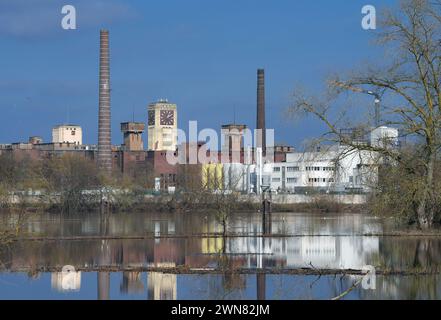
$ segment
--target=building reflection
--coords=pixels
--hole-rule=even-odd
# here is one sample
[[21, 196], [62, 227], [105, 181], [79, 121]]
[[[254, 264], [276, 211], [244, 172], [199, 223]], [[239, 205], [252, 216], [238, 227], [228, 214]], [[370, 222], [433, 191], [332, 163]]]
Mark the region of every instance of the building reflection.
[[125, 271], [123, 274], [122, 282], [120, 286], [120, 291], [121, 293], [130, 294], [142, 294], [144, 291], [144, 285], [142, 281], [141, 272], [130, 272]]
[[[216, 278], [218, 289], [213, 286], [213, 293], [220, 290], [239, 291], [246, 287], [246, 277], [236, 273], [222, 270], [281, 268], [279, 269], [308, 267], [344, 269], [360, 269], [366, 265], [374, 265], [423, 268], [434, 264], [441, 265], [441, 241], [435, 238], [423, 239], [354, 236], [354, 230], [361, 233], [378, 230], [378, 222], [357, 217], [320, 218], [316, 217], [308, 219], [302, 216], [293, 217], [274, 214], [270, 230], [272, 237], [251, 236], [262, 231], [260, 216], [235, 217], [230, 222], [228, 231], [245, 236], [223, 238], [219, 235], [222, 229], [214, 217], [187, 215], [188, 221], [177, 215], [151, 216], [112, 215], [86, 216], [83, 221], [73, 219], [46, 221], [46, 226], [37, 218], [29, 223], [34, 226], [27, 229], [54, 234], [61, 228], [64, 235], [82, 234], [86, 230], [93, 235], [103, 235], [106, 239], [95, 239], [91, 237], [85, 240], [69, 241], [40, 241], [14, 242], [4, 257], [0, 255], [0, 260], [8, 261], [7, 270], [28, 272], [70, 264], [77, 269], [97, 271], [97, 299], [110, 299], [110, 271], [123, 271], [119, 291], [125, 294], [147, 294], [149, 299], [176, 299], [178, 287], [176, 275], [157, 272], [148, 272], [146, 286], [139, 269], [144, 268], [173, 268], [183, 266], [196, 269], [218, 268], [220, 278]], [[70, 283], [63, 286], [63, 274], [58, 272], [51, 275], [51, 285], [54, 290], [79, 290], [81, 282], [81, 272]], [[267, 279], [264, 273], [256, 273], [256, 298], [266, 299]], [[129, 239], [118, 239], [118, 235], [142, 233], [152, 234], [151, 238]], [[277, 236], [292, 233], [304, 236], [287, 237]], [[184, 236], [196, 234], [201, 236]]]
[[147, 292], [147, 298], [150, 300], [176, 300], [177, 296], [177, 274], [168, 274], [160, 272], [149, 272], [147, 275], [147, 283], [148, 287]]
[[81, 287], [81, 272], [70, 271], [68, 272], [65, 271], [61, 272], [51, 272], [51, 286], [54, 291], [62, 292], [79, 291]]

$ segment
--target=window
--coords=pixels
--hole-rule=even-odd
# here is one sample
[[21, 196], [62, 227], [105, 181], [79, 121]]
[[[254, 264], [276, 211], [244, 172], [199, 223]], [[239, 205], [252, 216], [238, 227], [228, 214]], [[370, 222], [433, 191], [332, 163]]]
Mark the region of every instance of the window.
[[297, 166], [289, 166], [291, 167], [287, 167], [287, 172], [295, 172], [300, 170], [301, 169]]
[[71, 131], [71, 135], [74, 136], [75, 135], [75, 131]]
[[287, 183], [290, 184], [297, 183], [297, 178], [287, 178]]
[[272, 181], [275, 182], [280, 182], [280, 178], [272, 178]]
[[273, 172], [280, 172], [280, 167], [274, 167], [273, 170]]

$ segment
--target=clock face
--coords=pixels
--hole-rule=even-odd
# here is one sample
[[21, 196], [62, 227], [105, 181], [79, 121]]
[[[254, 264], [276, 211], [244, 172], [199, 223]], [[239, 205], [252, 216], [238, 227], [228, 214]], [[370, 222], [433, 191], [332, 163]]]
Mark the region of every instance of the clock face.
[[173, 110], [161, 110], [160, 115], [160, 124], [163, 125], [173, 125], [174, 123], [174, 114]]
[[148, 113], [148, 125], [155, 125], [155, 111], [153, 110], [149, 110]]

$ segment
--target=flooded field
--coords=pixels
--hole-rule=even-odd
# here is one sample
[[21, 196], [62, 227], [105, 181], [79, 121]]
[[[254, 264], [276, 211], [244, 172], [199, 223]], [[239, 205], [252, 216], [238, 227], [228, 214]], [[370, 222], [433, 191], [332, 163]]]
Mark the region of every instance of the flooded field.
[[[214, 215], [194, 214], [141, 214], [120, 213], [104, 215], [87, 214], [64, 216], [49, 214], [33, 215], [25, 219], [22, 231], [22, 239], [1, 248], [0, 255], [0, 299], [261, 299], [331, 299], [344, 293], [341, 299], [441, 299], [441, 277], [438, 271], [441, 265], [441, 237], [430, 235], [416, 235], [396, 236], [396, 231], [405, 231], [392, 220], [357, 214], [272, 213], [264, 234], [262, 227], [262, 217], [258, 214], [236, 214], [228, 223], [226, 233]], [[364, 289], [360, 282], [362, 276], [356, 272], [366, 266], [375, 266], [375, 289]], [[2, 214], [0, 224], [3, 229], [13, 225], [17, 219], [16, 215]]]

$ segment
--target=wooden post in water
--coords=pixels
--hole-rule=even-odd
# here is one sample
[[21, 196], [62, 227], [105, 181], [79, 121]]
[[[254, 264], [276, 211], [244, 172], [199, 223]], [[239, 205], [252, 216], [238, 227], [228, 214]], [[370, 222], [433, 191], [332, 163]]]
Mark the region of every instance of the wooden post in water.
[[266, 235], [271, 232], [271, 209], [272, 211], [271, 204], [271, 191], [269, 191], [269, 195], [270, 199], [267, 198], [267, 196], [268, 192], [264, 189], [262, 193], [262, 231], [264, 235]]
[[97, 290], [98, 288], [97, 296], [98, 300], [109, 300], [110, 296], [110, 273], [108, 272], [102, 272], [98, 271], [97, 274]]
[[265, 273], [261, 272], [256, 274], [257, 286], [257, 300], [265, 300], [266, 298], [266, 277]]

